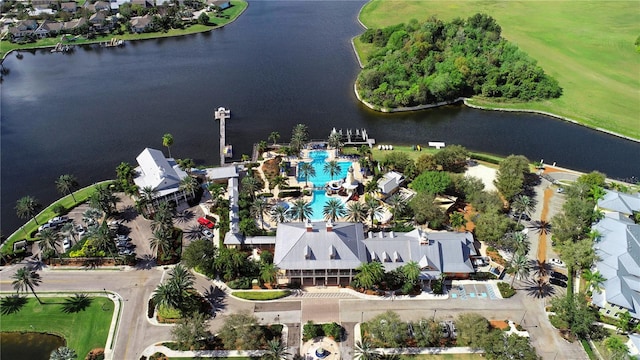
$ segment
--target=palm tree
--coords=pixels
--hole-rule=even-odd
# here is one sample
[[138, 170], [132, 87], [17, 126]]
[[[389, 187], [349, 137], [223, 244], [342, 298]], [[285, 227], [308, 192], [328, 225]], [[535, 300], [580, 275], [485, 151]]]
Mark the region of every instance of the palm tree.
[[281, 186], [288, 185], [288, 178], [280, 175], [279, 175], [270, 180], [269, 183], [269, 189], [271, 190]]
[[383, 209], [378, 199], [376, 199], [373, 195], [367, 194], [365, 197], [365, 207], [367, 214], [370, 218], [371, 226], [375, 225], [374, 224], [375, 217], [380, 216], [382, 213]]
[[530, 242], [525, 234], [519, 231], [515, 232], [511, 232], [506, 236], [511, 240], [511, 244], [510, 248], [512, 249], [515, 254], [521, 254], [525, 255], [529, 253], [530, 247]]
[[539, 278], [544, 278], [548, 276], [551, 270], [551, 266], [543, 260], [542, 261], [538, 259], [535, 263], [533, 270], [535, 275]]
[[66, 223], [62, 226], [61, 231], [66, 233], [70, 236], [75, 240], [77, 241], [78, 240], [77, 237], [78, 233], [75, 225], [73, 222], [69, 222], [67, 223]]
[[532, 200], [529, 196], [523, 195], [518, 195], [513, 199], [512, 206], [518, 213], [518, 223], [520, 223], [523, 215], [525, 214], [530, 216], [534, 208], [534, 204]]
[[306, 125], [302, 124], [297, 124], [292, 131], [292, 134], [290, 144], [291, 148], [295, 150], [297, 155], [299, 155], [302, 148], [308, 139], [308, 130]]
[[56, 187], [59, 193], [63, 194], [61, 195], [71, 194], [75, 204], [77, 202], [73, 193], [73, 192], [79, 188], [79, 185], [77, 180], [73, 175], [69, 174], [64, 174], [59, 177], [55, 182]]
[[303, 199], [296, 199], [293, 203], [289, 210], [290, 218], [298, 219], [301, 223], [308, 219], [313, 215], [313, 211], [309, 203], [304, 201]]
[[334, 176], [340, 173], [341, 169], [341, 168], [337, 161], [336, 160], [332, 160], [326, 163], [325, 162], [323, 169], [324, 173], [330, 174], [331, 180], [333, 180]]
[[299, 169], [300, 173], [305, 180], [305, 187], [308, 187], [308, 180], [310, 177], [312, 178], [316, 176], [316, 172], [315, 169], [311, 163], [307, 163], [305, 162], [300, 164]]
[[289, 220], [288, 213], [288, 209], [281, 205], [277, 205], [273, 207], [272, 207], [270, 212], [271, 220], [278, 223], [283, 223], [288, 221]]
[[179, 167], [189, 175], [191, 175], [191, 171], [195, 166], [196, 165], [193, 159], [189, 158], [184, 158], [186, 159], [181, 159], [177, 160]]
[[280, 136], [279, 132], [273, 131], [273, 133], [272, 131], [268, 137], [268, 140], [272, 141], [274, 146], [276, 144], [280, 137]]
[[290, 355], [287, 351], [287, 347], [280, 342], [280, 341], [276, 339], [272, 339], [267, 342], [267, 347], [266, 352], [261, 359], [270, 360], [281, 360], [286, 359], [288, 355]]
[[247, 176], [242, 179], [241, 184], [244, 191], [250, 195], [252, 200], [255, 200], [255, 192], [261, 189], [261, 185], [258, 181], [257, 179], [252, 176]]
[[550, 222], [543, 220], [538, 220], [531, 222], [531, 225], [528, 227], [540, 234], [544, 234], [546, 235], [550, 233], [552, 229], [552, 226]]
[[17, 270], [14, 275], [12, 275], [13, 280], [12, 285], [16, 292], [31, 290], [31, 291], [39, 303], [44, 304], [37, 295], [33, 287], [39, 286], [42, 280], [39, 274], [34, 270], [30, 269], [27, 267], [22, 267]]
[[395, 224], [395, 217], [398, 212], [403, 212], [407, 204], [405, 199], [398, 193], [393, 193], [395, 194], [391, 195], [387, 201], [391, 208], [392, 212], [392, 217], [391, 221]]
[[36, 224], [39, 224], [35, 216], [36, 216], [37, 212], [42, 206], [34, 197], [30, 196], [25, 196], [17, 200], [16, 207], [15, 206], [16, 213], [19, 218], [24, 219], [32, 218]]
[[602, 187], [595, 185], [589, 190], [589, 196], [596, 202], [604, 197], [606, 194], [605, 190]]
[[97, 222], [101, 217], [102, 219], [103, 213], [98, 209], [92, 208], [88, 208], [83, 214], [83, 221], [88, 224]]
[[377, 261], [373, 261], [371, 262], [362, 264], [356, 269], [358, 272], [355, 277], [359, 284], [366, 289], [371, 289], [375, 285], [379, 283], [383, 279], [384, 275], [384, 268], [381, 262]]
[[590, 269], [586, 269], [583, 271], [582, 278], [585, 280], [587, 289], [591, 288], [598, 293], [602, 293], [602, 285], [606, 280], [599, 271], [592, 272]]
[[197, 180], [190, 176], [186, 176], [180, 180], [179, 189], [186, 192], [190, 192], [192, 196], [192, 198], [195, 198], [195, 191], [198, 189], [199, 185], [197, 181]]
[[355, 343], [354, 354], [355, 352], [355, 358], [359, 360], [377, 360], [382, 357], [379, 351], [375, 348], [372, 345], [368, 338], [361, 339], [363, 340]]
[[331, 198], [325, 204], [323, 208], [323, 214], [325, 219], [334, 222], [340, 217], [344, 217], [347, 213], [343, 203], [340, 200]]
[[170, 279], [170, 283], [183, 291], [187, 291], [192, 288], [193, 288], [195, 280], [195, 276], [184, 266], [181, 264], [177, 264], [169, 273]]
[[260, 267], [260, 278], [266, 283], [271, 284], [275, 283], [277, 276], [278, 268], [275, 264], [271, 263], [263, 263]]
[[420, 265], [415, 261], [410, 261], [405, 265], [401, 267], [401, 270], [407, 281], [415, 285], [420, 277], [421, 271]]
[[41, 251], [49, 249], [52, 249], [61, 260], [60, 254], [57, 248], [60, 244], [60, 238], [59, 234], [51, 229], [45, 229], [40, 232], [40, 239], [37, 243], [38, 247]]
[[451, 227], [456, 230], [463, 228], [466, 226], [467, 221], [465, 218], [464, 214], [458, 211], [454, 211], [456, 212], [452, 212], [449, 216], [450, 222]]
[[168, 281], [157, 286], [154, 293], [152, 297], [154, 303], [158, 306], [163, 306], [176, 309], [180, 306], [181, 297], [179, 293], [177, 288], [170, 283]]
[[174, 141], [173, 135], [169, 133], [165, 133], [162, 138], [162, 145], [168, 148], [169, 158], [173, 157], [171, 156], [170, 147], [173, 145]]
[[168, 255], [171, 250], [171, 238], [164, 232], [159, 229], [153, 232], [153, 236], [149, 239], [150, 243], [150, 248], [157, 252], [159, 248], [164, 255]]
[[358, 201], [354, 201], [347, 204], [347, 220], [351, 222], [361, 223], [364, 222], [367, 216], [367, 210], [364, 204]]
[[89, 235], [88, 235], [91, 239], [93, 244], [97, 250], [102, 251], [109, 254], [113, 259], [115, 263], [116, 258], [114, 250], [115, 244], [113, 240], [107, 224], [108, 223], [104, 222], [99, 226], [90, 228]]
[[49, 360], [73, 360], [77, 359], [77, 355], [75, 351], [74, 350], [64, 346], [63, 346], [56, 349], [51, 352]]
[[517, 253], [513, 258], [510, 265], [513, 272], [511, 286], [512, 288], [516, 278], [521, 279], [526, 278], [529, 274], [531, 270], [529, 258], [526, 255]]
[[267, 209], [268, 201], [262, 197], [258, 197], [253, 203], [251, 207], [251, 211], [253, 215], [257, 217], [260, 222], [261, 226], [261, 229], [264, 230], [264, 214]]

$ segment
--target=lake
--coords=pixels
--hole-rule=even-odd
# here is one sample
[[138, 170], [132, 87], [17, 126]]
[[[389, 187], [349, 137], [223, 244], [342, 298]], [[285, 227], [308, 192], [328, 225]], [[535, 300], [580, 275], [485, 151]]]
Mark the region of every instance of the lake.
[[235, 156], [250, 154], [252, 143], [266, 139], [272, 130], [280, 132], [282, 141], [288, 141], [293, 125], [307, 123], [312, 138], [327, 138], [332, 128], [365, 128], [378, 143], [419, 144], [436, 141], [463, 145], [472, 150], [504, 155], [513, 153], [583, 171], [596, 169], [616, 178], [629, 178], [640, 175], [640, 144], [543, 116], [483, 111], [457, 106], [393, 115], [371, 111], [358, 102], [353, 92], [353, 83], [359, 69], [349, 40], [363, 31], [357, 20], [357, 14], [364, 1], [252, 1], [246, 12], [235, 23], [209, 33], [170, 39], [130, 42], [123, 48], [83, 47], [68, 55], [51, 53], [47, 50], [25, 52], [22, 60], [11, 54], [3, 63], [11, 72], [3, 79], [0, 105], [1, 201], [0, 227], [7, 236], [21, 224], [14, 211], [16, 199], [30, 194], [46, 205], [57, 198], [54, 182], [60, 174], [73, 173], [83, 186], [115, 176], [115, 167], [122, 161], [135, 163], [135, 157], [146, 147], [162, 148], [162, 134], [171, 133], [176, 141], [170, 152], [176, 158], [193, 158], [197, 164], [218, 164], [218, 125], [213, 119], [213, 110], [220, 106], [230, 108], [233, 116], [227, 122], [227, 142], [233, 145]]

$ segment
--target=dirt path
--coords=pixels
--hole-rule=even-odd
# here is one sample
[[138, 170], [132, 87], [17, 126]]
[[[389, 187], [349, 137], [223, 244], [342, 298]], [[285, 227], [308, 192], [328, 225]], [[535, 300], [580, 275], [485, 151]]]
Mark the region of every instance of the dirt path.
[[[544, 262], [546, 260], [547, 236], [545, 231], [540, 231], [538, 242], [538, 247], [537, 258], [540, 262]], [[544, 222], [547, 221], [547, 217], [549, 208], [549, 203], [554, 194], [554, 190], [548, 187], [544, 191], [543, 204], [541, 213], [540, 220]]]

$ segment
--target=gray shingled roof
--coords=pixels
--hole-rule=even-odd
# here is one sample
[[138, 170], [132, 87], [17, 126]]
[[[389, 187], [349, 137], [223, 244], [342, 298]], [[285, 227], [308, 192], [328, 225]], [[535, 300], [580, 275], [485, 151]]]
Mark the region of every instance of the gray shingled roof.
[[599, 259], [595, 266], [605, 279], [603, 286], [603, 294], [594, 293], [593, 302], [602, 307], [605, 301], [611, 304], [628, 308], [633, 317], [640, 318], [640, 300], [640, 251], [640, 225], [635, 224], [626, 217], [622, 217], [617, 213], [609, 213], [592, 228], [602, 234], [594, 246]]
[[139, 165], [136, 169], [140, 174], [134, 180], [135, 184], [141, 189], [147, 186], [149, 186], [158, 191], [158, 195], [164, 195], [178, 190], [181, 179], [187, 176], [185, 172], [181, 170], [174, 160], [165, 158], [162, 152], [158, 150], [149, 148], [145, 148], [136, 159]]
[[605, 190], [605, 196], [598, 201], [598, 207], [602, 209], [619, 212], [624, 214], [631, 215], [635, 211], [640, 211], [640, 194], [626, 194], [611, 190]]
[[363, 226], [359, 223], [334, 223], [332, 231], [327, 231], [325, 222], [310, 223], [314, 231], [307, 231], [307, 224], [301, 223], [282, 223], [278, 225], [274, 258], [274, 262], [280, 269], [298, 269], [302, 270], [321, 269], [355, 269], [362, 263], [367, 261], [365, 248], [362, 242], [364, 235]]

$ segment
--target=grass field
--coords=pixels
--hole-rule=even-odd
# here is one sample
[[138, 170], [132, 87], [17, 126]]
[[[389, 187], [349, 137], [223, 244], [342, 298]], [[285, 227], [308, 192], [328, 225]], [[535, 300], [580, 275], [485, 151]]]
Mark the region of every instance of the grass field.
[[[208, 13], [211, 22], [216, 25], [211, 26], [198, 24], [189, 27], [185, 29], [172, 29], [167, 32], [161, 32], [134, 34], [126, 33], [122, 35], [109, 35], [97, 37], [91, 40], [79, 39], [72, 43], [77, 45], [103, 42], [108, 41], [114, 37], [129, 41], [178, 36], [204, 32], [223, 26], [235, 20], [247, 7], [248, 3], [243, 0], [235, 0], [231, 2], [233, 6], [223, 11], [228, 18], [222, 18], [214, 17], [212, 13]], [[5, 41], [0, 42], [0, 58], [4, 57], [7, 52], [16, 49], [29, 49], [48, 46], [53, 47], [59, 42], [59, 38], [45, 38], [33, 43], [21, 45]]]
[[265, 300], [273, 300], [285, 297], [290, 295], [290, 290], [274, 290], [272, 291], [236, 291], [232, 292], [232, 295], [246, 300], [256, 300], [260, 301]]
[[65, 314], [62, 310], [62, 304], [65, 298], [54, 298], [40, 297], [45, 305], [40, 305], [35, 298], [29, 298], [28, 301], [20, 311], [9, 315], [0, 315], [0, 322], [2, 331], [30, 331], [51, 333], [63, 336], [67, 342], [67, 346], [75, 350], [79, 358], [83, 359], [89, 351], [95, 348], [105, 348], [106, 342], [114, 308], [113, 302], [107, 298], [101, 297], [92, 298], [90, 306], [85, 310], [78, 313]]
[[[446, 1], [408, 1], [372, 0], [361, 10], [360, 19], [367, 27], [382, 27], [415, 19], [424, 20], [432, 16], [445, 20], [450, 20], [456, 17], [466, 18], [478, 12], [486, 13], [494, 17], [502, 28], [502, 35], [535, 58], [545, 71], [558, 80], [563, 89], [563, 95], [558, 99], [522, 104], [510, 104], [490, 102], [479, 97], [472, 102], [480, 106], [541, 110], [572, 119], [591, 127], [604, 129], [640, 140], [640, 53], [636, 52], [634, 42], [640, 34], [640, 13], [637, 1], [488, 1], [484, 0]], [[365, 62], [367, 47], [356, 42], [356, 50], [361, 51], [361, 59]]]

